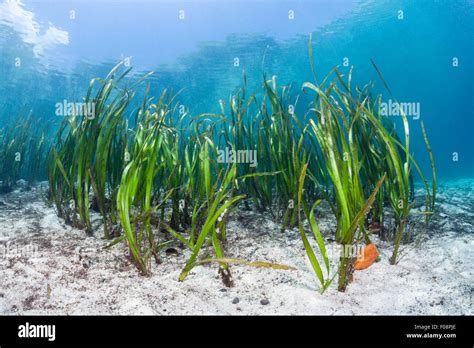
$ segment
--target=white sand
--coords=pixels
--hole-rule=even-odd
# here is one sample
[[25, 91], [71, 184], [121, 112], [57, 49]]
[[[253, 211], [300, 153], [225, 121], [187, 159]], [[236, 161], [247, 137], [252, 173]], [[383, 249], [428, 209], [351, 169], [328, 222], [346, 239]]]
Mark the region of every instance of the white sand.
[[[374, 239], [383, 259], [366, 270], [354, 272], [354, 279], [344, 294], [336, 290], [337, 279], [323, 295], [318, 292], [319, 283], [312, 271], [297, 230], [281, 232], [271, 219], [249, 213], [233, 213], [234, 219], [229, 225], [226, 255], [251, 260], [278, 262], [296, 267], [296, 271], [260, 269], [243, 266], [231, 266], [235, 287], [225, 289], [214, 265], [195, 267], [183, 283], [176, 280], [190, 252], [178, 248], [179, 255], [163, 256], [164, 262], [159, 265], [153, 264], [152, 276], [142, 278], [126, 258], [127, 250], [121, 243], [108, 250], [101, 249], [108, 243], [100, 238], [101, 230], [96, 231], [96, 237], [88, 237], [84, 232], [65, 225], [41, 199], [37, 188], [27, 192], [17, 191], [0, 197], [0, 314], [238, 314], [242, 315], [275, 314], [474, 314], [473, 298], [474, 234], [473, 227], [474, 181], [462, 181], [440, 187], [438, 211], [429, 230], [415, 238], [423, 242], [403, 245], [401, 262], [393, 267], [387, 262], [393, 248], [390, 243]], [[335, 225], [328, 210], [323, 210], [318, 218], [322, 231], [327, 234]], [[27, 246], [38, 251], [32, 257], [27, 254]], [[335, 256], [331, 259], [332, 273], [336, 272]], [[5, 246], [8, 241], [10, 252], [5, 256]], [[266, 305], [261, 304], [262, 298], [270, 302]]]

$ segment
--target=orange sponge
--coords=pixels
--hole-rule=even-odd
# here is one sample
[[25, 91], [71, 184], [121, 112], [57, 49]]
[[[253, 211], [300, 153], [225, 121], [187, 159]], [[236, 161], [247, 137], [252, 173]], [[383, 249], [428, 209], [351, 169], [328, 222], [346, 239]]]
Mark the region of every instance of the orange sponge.
[[380, 255], [375, 245], [374, 244], [370, 244], [368, 245], [362, 249], [361, 253], [354, 264], [354, 269], [359, 270], [365, 269], [371, 266], [376, 260], [379, 255]]

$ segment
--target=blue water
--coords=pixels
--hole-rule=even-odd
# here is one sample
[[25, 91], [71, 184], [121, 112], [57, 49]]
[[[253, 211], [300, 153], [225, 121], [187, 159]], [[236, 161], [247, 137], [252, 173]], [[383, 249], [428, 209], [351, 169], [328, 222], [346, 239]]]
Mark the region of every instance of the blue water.
[[[194, 114], [218, 111], [219, 99], [226, 99], [241, 83], [244, 69], [248, 79], [250, 92], [261, 88], [263, 73], [268, 77], [276, 75], [279, 84], [292, 84], [294, 98], [300, 95], [300, 105], [307, 101], [301, 91], [302, 81], [313, 81], [307, 51], [309, 33], [313, 33], [314, 59], [319, 80], [337, 64], [344, 74], [354, 67], [353, 84], [362, 86], [373, 80], [375, 91], [383, 94], [384, 101], [390, 99], [371, 63], [373, 58], [387, 81], [395, 100], [419, 103], [421, 119], [410, 118], [411, 136], [411, 150], [425, 172], [430, 173], [428, 157], [420, 129], [420, 119], [424, 121], [434, 154], [439, 178], [474, 177], [474, 68], [474, 2], [458, 0], [378, 1], [272, 1], [268, 0], [190, 1], [72, 1], [24, 0], [20, 3], [0, 0], [0, 125], [13, 122], [18, 112], [32, 111], [44, 124], [60, 122], [54, 114], [55, 103], [66, 99], [79, 101], [92, 77], [105, 75], [118, 60], [129, 57], [136, 76], [151, 70], [156, 72], [150, 79], [155, 95], [163, 87], [183, 88], [179, 101]], [[239, 66], [234, 66], [234, 58], [239, 58]], [[290, 11], [294, 11], [294, 19], [289, 19]], [[453, 161], [453, 153], [457, 153], [458, 161]], [[342, 65], [347, 57], [349, 67]], [[453, 58], [457, 58], [457, 66], [453, 66]]]

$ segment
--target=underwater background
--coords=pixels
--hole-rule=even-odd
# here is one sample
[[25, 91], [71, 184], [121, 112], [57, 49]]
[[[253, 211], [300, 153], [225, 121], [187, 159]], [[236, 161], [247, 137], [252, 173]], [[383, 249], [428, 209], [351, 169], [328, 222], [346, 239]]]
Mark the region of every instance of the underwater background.
[[0, 284], [0, 313], [91, 314], [98, 313], [137, 314], [473, 314], [474, 245], [473, 37], [474, 1], [262, 0], [197, 1], [147, 0], [0, 0]]
[[[429, 172], [430, 164], [419, 123], [424, 121], [436, 161], [438, 179], [474, 177], [474, 114], [473, 110], [474, 80], [473, 60], [474, 40], [474, 1], [351, 1], [259, 1], [255, 0], [209, 1], [38, 1], [1, 1], [0, 5], [0, 127], [15, 121], [18, 114], [33, 110], [34, 116], [46, 124], [58, 125], [62, 118], [55, 115], [55, 104], [66, 99], [80, 101], [91, 79], [98, 76], [105, 76], [120, 59], [128, 58], [136, 77], [152, 70], [156, 71], [149, 79], [152, 90], [157, 91], [164, 87], [182, 90], [178, 100], [193, 115], [209, 112], [218, 112], [220, 99], [226, 100], [242, 83], [244, 70], [250, 93], [261, 88], [264, 73], [267, 78], [276, 75], [279, 84], [291, 84], [293, 96], [303, 108], [310, 99], [301, 92], [301, 83], [313, 80], [308, 55], [308, 39], [311, 32], [317, 78], [321, 80], [336, 64], [344, 74], [353, 66], [353, 84], [363, 86], [371, 81], [375, 82], [375, 92], [383, 94], [383, 101], [390, 98], [371, 62], [376, 62], [396, 100], [420, 104], [420, 119], [409, 118], [411, 134], [411, 152], [415, 154], [423, 171]], [[133, 101], [138, 104], [142, 99], [138, 94]], [[402, 127], [401, 121], [396, 119], [397, 127]]]

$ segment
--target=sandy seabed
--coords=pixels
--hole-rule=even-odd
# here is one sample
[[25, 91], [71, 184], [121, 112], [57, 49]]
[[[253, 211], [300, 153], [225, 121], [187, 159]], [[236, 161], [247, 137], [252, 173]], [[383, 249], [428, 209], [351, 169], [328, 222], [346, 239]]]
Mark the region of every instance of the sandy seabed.
[[[109, 249], [103, 249], [109, 242], [101, 239], [101, 228], [92, 236], [66, 225], [43, 199], [41, 187], [26, 188], [24, 184], [12, 193], [0, 195], [0, 314], [13, 315], [57, 314], [62, 315], [113, 314], [205, 315], [210, 314], [263, 315], [281, 314], [302, 315], [400, 314], [444, 314], [473, 315], [474, 265], [474, 179], [439, 183], [437, 211], [427, 229], [422, 223], [423, 216], [415, 216], [412, 226], [408, 229], [409, 241], [401, 247], [401, 259], [398, 265], [392, 266], [387, 263], [392, 251], [392, 244], [373, 235], [373, 241], [379, 249], [381, 260], [365, 270], [355, 271], [352, 282], [345, 293], [337, 292], [335, 281], [323, 295], [318, 292], [320, 285], [312, 270], [297, 229], [282, 231], [270, 217], [247, 212], [234, 211], [228, 227], [228, 243], [224, 246], [226, 256], [291, 265], [297, 269], [292, 271], [255, 268], [239, 265], [231, 266], [234, 287], [226, 288], [218, 274], [216, 264], [195, 267], [184, 282], [178, 282], [178, 276], [190, 253], [176, 245], [167, 253], [163, 252], [161, 265], [153, 263], [151, 277], [140, 276], [127, 257], [126, 247], [121, 243]], [[330, 238], [335, 227], [334, 217], [325, 206], [317, 209], [317, 221], [326, 239], [328, 250], [332, 251], [336, 244]], [[337, 253], [330, 253], [332, 273], [336, 272]]]

